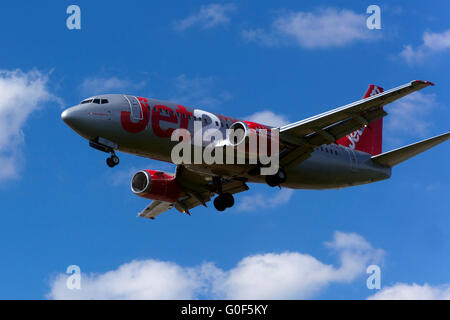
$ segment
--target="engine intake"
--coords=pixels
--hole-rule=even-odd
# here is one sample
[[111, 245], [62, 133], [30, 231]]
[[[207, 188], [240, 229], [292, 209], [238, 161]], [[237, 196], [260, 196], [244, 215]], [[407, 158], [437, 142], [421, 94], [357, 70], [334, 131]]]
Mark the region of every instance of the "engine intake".
[[141, 170], [134, 175], [131, 182], [131, 189], [133, 193], [141, 197], [153, 200], [156, 200], [168, 202], [176, 202], [180, 196], [182, 191], [180, 187], [176, 181], [174, 176], [165, 172], [150, 170]]
[[[266, 153], [271, 154], [271, 147], [273, 143], [279, 144], [278, 140], [272, 133], [272, 128], [248, 121], [239, 121], [232, 124], [227, 132], [227, 138], [229, 145], [233, 146], [234, 148], [243, 147], [241, 150], [247, 154], [255, 154]], [[264, 139], [265, 147], [262, 147], [261, 143]]]

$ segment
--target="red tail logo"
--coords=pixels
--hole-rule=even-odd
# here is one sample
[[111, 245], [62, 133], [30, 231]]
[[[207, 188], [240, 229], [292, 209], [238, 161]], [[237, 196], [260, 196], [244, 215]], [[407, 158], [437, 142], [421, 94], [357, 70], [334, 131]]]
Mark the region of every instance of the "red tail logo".
[[[382, 138], [383, 122], [382, 118], [371, 123], [366, 127], [356, 131], [336, 141], [337, 144], [342, 145], [347, 147], [374, 155], [380, 154], [382, 151]], [[363, 98], [367, 98], [378, 94], [383, 92], [383, 88], [379, 87], [375, 85], [370, 85], [366, 93]]]

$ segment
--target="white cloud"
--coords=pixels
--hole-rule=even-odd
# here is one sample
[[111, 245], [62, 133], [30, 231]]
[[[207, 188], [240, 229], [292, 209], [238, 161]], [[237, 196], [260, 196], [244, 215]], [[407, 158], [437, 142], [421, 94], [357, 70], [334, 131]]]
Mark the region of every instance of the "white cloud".
[[280, 299], [311, 298], [329, 285], [335, 283], [348, 283], [364, 275], [367, 264], [380, 263], [384, 251], [372, 247], [366, 240], [357, 234], [349, 233], [335, 232], [333, 241], [327, 244], [339, 257], [341, 263], [339, 267], [324, 263], [310, 255], [297, 252], [271, 253], [253, 255], [244, 258], [232, 269], [225, 271], [210, 263], [204, 263], [196, 267], [182, 267], [173, 263], [154, 260], [135, 261], [122, 265], [118, 269], [97, 275], [82, 275], [81, 290], [70, 290], [66, 288], [67, 275], [61, 273], [52, 282], [48, 298], [55, 299], [187, 299], [204, 298], [249, 299]]
[[262, 110], [264, 111], [257, 112], [251, 115], [244, 117], [244, 119], [261, 124], [275, 127], [279, 127], [284, 125], [289, 124], [290, 121], [283, 115], [281, 114], [275, 114], [274, 112], [267, 110]]
[[236, 267], [228, 272], [223, 279], [216, 283], [214, 288], [220, 297], [228, 299], [302, 299], [311, 298], [327, 286], [333, 283], [349, 283], [364, 274], [367, 263], [379, 263], [384, 255], [382, 250], [372, 248], [370, 244], [362, 237], [353, 233], [335, 232], [333, 241], [326, 244], [339, 255], [341, 265], [337, 268], [332, 265], [325, 264], [310, 255], [296, 252], [287, 252], [279, 254], [266, 254], [256, 255], [244, 258]]
[[346, 45], [359, 40], [366, 40], [375, 39], [378, 35], [378, 33], [368, 30], [366, 26], [366, 16], [346, 9], [339, 10], [334, 8], [323, 8], [314, 12], [285, 12], [275, 19], [271, 25], [269, 32], [262, 29], [255, 29], [243, 30], [242, 37], [248, 41], [256, 42], [263, 45], [270, 46], [287, 45], [292, 43], [301, 47], [311, 49], [316, 48], [339, 47]]
[[20, 164], [23, 160], [20, 148], [24, 141], [24, 135], [22, 129], [26, 121], [31, 113], [39, 109], [39, 107], [50, 101], [59, 101], [56, 97], [51, 94], [48, 88], [48, 75], [42, 73], [36, 70], [25, 72], [18, 70], [12, 71], [0, 70], [0, 181], [17, 177]]
[[430, 284], [419, 285], [415, 283], [412, 284], [398, 283], [392, 286], [384, 288], [380, 291], [373, 295], [367, 298], [370, 300], [450, 300], [450, 284], [439, 286], [434, 287], [429, 285]]
[[441, 33], [437, 33], [425, 32], [422, 39], [423, 43], [416, 48], [410, 45], [406, 45], [399, 55], [406, 60], [407, 63], [411, 64], [416, 63], [420, 63], [434, 54], [441, 52], [450, 51], [450, 30], [447, 30]]
[[293, 194], [294, 190], [284, 188], [269, 197], [260, 193], [249, 195], [244, 196], [241, 198], [237, 207], [237, 210], [242, 211], [254, 211], [262, 209], [274, 208], [280, 205], [285, 204], [288, 202]]
[[[416, 92], [393, 103], [386, 108], [389, 114], [386, 118], [386, 127], [384, 136], [391, 145], [399, 145], [409, 138], [423, 138], [429, 135], [429, 131], [431, 124], [429, 117], [437, 104], [435, 94], [425, 94], [418, 92]], [[410, 129], [414, 127], [414, 131]]]
[[137, 89], [142, 88], [145, 84], [145, 80], [138, 83], [132, 83], [131, 81], [118, 78], [119, 77], [104, 78], [106, 77], [86, 77], [83, 81], [79, 86], [81, 93], [85, 95], [90, 95], [112, 93], [117, 93], [112, 91], [118, 91], [128, 89]]
[[201, 6], [198, 12], [193, 14], [182, 20], [174, 22], [174, 29], [177, 31], [183, 31], [193, 26], [197, 25], [204, 29], [209, 29], [221, 25], [225, 25], [229, 24], [230, 20], [230, 14], [236, 11], [236, 6], [233, 4], [210, 4]]
[[193, 299], [200, 293], [202, 288], [201, 269], [189, 268], [183, 268], [171, 262], [164, 262], [156, 260], [145, 260], [143, 261], [134, 261], [125, 264], [114, 270], [98, 275], [90, 275], [82, 274], [80, 290], [69, 290], [66, 286], [67, 276], [62, 274], [57, 276], [53, 283], [48, 297], [54, 299]]

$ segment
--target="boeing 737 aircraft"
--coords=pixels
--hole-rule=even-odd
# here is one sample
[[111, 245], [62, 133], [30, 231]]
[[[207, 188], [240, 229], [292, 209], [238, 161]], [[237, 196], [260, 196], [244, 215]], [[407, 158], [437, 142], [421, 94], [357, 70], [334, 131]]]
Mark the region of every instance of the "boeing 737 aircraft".
[[[384, 106], [414, 92], [434, 84], [427, 81], [416, 80], [385, 92], [379, 86], [371, 85], [363, 99], [318, 115], [287, 125], [276, 128], [244, 120], [240, 120], [177, 104], [153, 99], [120, 94], [100, 95], [83, 100], [80, 104], [67, 109], [61, 115], [64, 122], [88, 141], [91, 147], [110, 154], [107, 160], [108, 166], [113, 167], [119, 163], [115, 150], [172, 163], [172, 150], [180, 141], [172, 139], [175, 129], [184, 129], [195, 138], [196, 128], [217, 133], [224, 139], [213, 141], [216, 149], [232, 147], [248, 153], [250, 137], [254, 135], [272, 140], [277, 137], [278, 147], [268, 152], [277, 157], [278, 165], [274, 174], [263, 175], [262, 171], [269, 164], [258, 161], [254, 163], [208, 163], [204, 162], [178, 163], [175, 174], [152, 170], [141, 170], [131, 178], [131, 188], [134, 194], [153, 200], [138, 216], [152, 218], [174, 207], [184, 213], [199, 205], [205, 205], [215, 194], [214, 205], [220, 212], [234, 205], [234, 194], [250, 189], [246, 183], [266, 183], [271, 186], [300, 189], [327, 189], [361, 185], [386, 179], [391, 176], [391, 169], [398, 164], [449, 139], [450, 132], [388, 152], [382, 153], [382, 118], [387, 115]], [[230, 136], [230, 132], [241, 130], [241, 136]], [[200, 149], [205, 149], [207, 145], [205, 140], [200, 140]]]

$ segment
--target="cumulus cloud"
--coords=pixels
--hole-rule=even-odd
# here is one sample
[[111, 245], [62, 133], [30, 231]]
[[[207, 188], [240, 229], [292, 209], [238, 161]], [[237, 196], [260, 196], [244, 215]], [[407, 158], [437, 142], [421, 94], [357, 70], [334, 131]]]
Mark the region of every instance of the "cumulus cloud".
[[137, 89], [141, 88], [145, 85], [144, 81], [138, 83], [134, 83], [128, 80], [117, 78], [119, 77], [112, 77], [108, 78], [104, 77], [88, 77], [83, 80], [83, 82], [79, 85], [79, 89], [82, 94], [87, 95], [101, 94], [110, 93], [116, 93], [112, 91], [118, 91], [128, 89]]
[[268, 254], [256, 255], [244, 258], [237, 266], [225, 275], [214, 288], [220, 297], [231, 299], [305, 299], [310, 298], [332, 283], [349, 283], [364, 274], [367, 264], [380, 263], [384, 254], [383, 250], [375, 249], [362, 237], [353, 233], [335, 232], [333, 241], [325, 244], [338, 254], [341, 264], [338, 268], [332, 265], [326, 264], [307, 254], [295, 252], [287, 252], [279, 254]]
[[287, 11], [279, 15], [272, 23], [268, 31], [260, 28], [243, 30], [242, 35], [245, 40], [268, 46], [276, 46], [294, 44], [300, 47], [311, 49], [316, 48], [341, 47], [356, 41], [363, 41], [373, 39], [377, 37], [377, 33], [372, 32], [366, 28], [366, 16], [363, 14], [358, 14], [350, 10], [330, 8], [324, 8], [311, 12], [297, 12]]
[[[394, 145], [399, 145], [409, 138], [423, 138], [429, 135], [431, 124], [429, 117], [437, 104], [435, 94], [425, 94], [420, 92], [416, 92], [393, 103], [387, 107], [389, 115], [386, 119], [386, 125], [385, 136], [388, 142]], [[414, 131], [410, 129], [414, 127]]]
[[98, 275], [82, 275], [81, 286], [81, 290], [70, 290], [66, 288], [67, 275], [58, 275], [52, 284], [51, 290], [47, 297], [54, 299], [194, 299], [202, 290], [201, 268], [183, 268], [176, 264], [169, 262], [164, 262], [156, 260], [146, 260], [142, 261], [134, 261], [125, 264], [114, 270]]
[[24, 135], [22, 129], [26, 121], [32, 112], [37, 110], [46, 103], [52, 101], [59, 101], [54, 95], [50, 93], [48, 86], [48, 75], [44, 74], [37, 70], [26, 72], [19, 70], [10, 71], [4, 70], [0, 70], [0, 181], [17, 177], [20, 164], [23, 159], [20, 148], [24, 141]]
[[434, 287], [429, 285], [430, 284], [419, 285], [415, 283], [412, 284], [398, 283], [394, 285], [383, 289], [368, 298], [370, 300], [450, 300], [450, 284], [439, 286]]
[[191, 299], [204, 298], [249, 299], [287, 299], [310, 298], [331, 284], [350, 282], [365, 274], [366, 265], [381, 262], [383, 251], [372, 247], [362, 236], [352, 233], [335, 232], [333, 241], [326, 244], [339, 257], [340, 263], [339, 267], [324, 263], [310, 255], [298, 252], [292, 252], [257, 254], [243, 258], [235, 267], [227, 271], [219, 268], [212, 263], [204, 263], [195, 267], [183, 267], [174, 263], [155, 260], [132, 261], [114, 270], [101, 274], [81, 275], [81, 290], [70, 290], [65, 286], [69, 275], [61, 274], [56, 276], [52, 282], [48, 298], [55, 299]]
[[262, 110], [264, 111], [257, 112], [248, 116], [244, 117], [250, 121], [270, 126], [276, 127], [280, 127], [289, 123], [290, 122], [287, 118], [287, 117], [281, 114], [275, 114], [274, 112], [267, 110]]
[[291, 189], [282, 189], [269, 197], [260, 193], [244, 196], [240, 199], [239, 204], [237, 207], [237, 210], [242, 211], [254, 211], [262, 209], [274, 208], [280, 205], [285, 204], [289, 201], [294, 191]]
[[431, 56], [437, 53], [449, 51], [450, 49], [450, 29], [440, 33], [424, 32], [422, 39], [423, 40], [422, 44], [415, 48], [411, 45], [406, 45], [400, 53], [399, 56], [406, 60], [406, 62], [410, 64], [422, 62]]
[[228, 25], [231, 19], [230, 15], [236, 11], [236, 6], [233, 4], [210, 4], [208, 5], [202, 5], [199, 10], [199, 11], [179, 21], [174, 22], [174, 29], [177, 31], [183, 31], [191, 27], [195, 26], [199, 26], [204, 29], [208, 29], [222, 25]]

